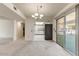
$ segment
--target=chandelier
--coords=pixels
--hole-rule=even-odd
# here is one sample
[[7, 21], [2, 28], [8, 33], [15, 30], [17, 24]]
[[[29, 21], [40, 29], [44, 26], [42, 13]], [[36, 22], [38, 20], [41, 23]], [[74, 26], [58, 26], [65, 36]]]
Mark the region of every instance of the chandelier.
[[[37, 4], [37, 12], [32, 15], [32, 18], [37, 19], [41, 19], [45, 16], [39, 12], [40, 10], [43, 6], [42, 5], [38, 6]], [[38, 7], [39, 7], [39, 8], [38, 9]]]

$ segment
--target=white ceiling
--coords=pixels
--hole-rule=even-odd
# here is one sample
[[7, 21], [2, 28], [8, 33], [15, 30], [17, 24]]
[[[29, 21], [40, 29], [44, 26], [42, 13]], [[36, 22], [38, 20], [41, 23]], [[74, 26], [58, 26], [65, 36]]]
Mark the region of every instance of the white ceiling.
[[35, 3], [16, 3], [15, 6], [20, 9], [21, 12], [27, 17], [31, 17], [31, 15], [37, 12], [37, 4], [38, 6], [42, 5], [43, 7], [38, 11], [43, 14], [44, 14], [44, 18], [52, 18], [60, 11], [67, 5], [69, 4], [67, 3], [43, 3], [41, 4], [37, 3], [39, 4]]
[[23, 20], [21, 19], [25, 20], [23, 18], [14, 12], [9, 8], [7, 7], [2, 3], [0, 3], [0, 19], [2, 19], [13, 20], [17, 19], [18, 20]]

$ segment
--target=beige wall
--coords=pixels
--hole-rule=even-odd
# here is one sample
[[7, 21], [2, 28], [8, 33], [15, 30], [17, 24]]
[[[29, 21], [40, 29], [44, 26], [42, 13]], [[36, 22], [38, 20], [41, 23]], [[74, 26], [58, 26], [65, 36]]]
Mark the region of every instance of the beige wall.
[[4, 19], [0, 19], [0, 38], [13, 38], [13, 30], [14, 32], [13, 27], [14, 29], [13, 21], [11, 20]]
[[33, 39], [34, 35], [33, 37], [34, 33], [34, 21], [35, 23], [34, 19], [28, 18], [25, 22], [25, 40], [33, 40]]

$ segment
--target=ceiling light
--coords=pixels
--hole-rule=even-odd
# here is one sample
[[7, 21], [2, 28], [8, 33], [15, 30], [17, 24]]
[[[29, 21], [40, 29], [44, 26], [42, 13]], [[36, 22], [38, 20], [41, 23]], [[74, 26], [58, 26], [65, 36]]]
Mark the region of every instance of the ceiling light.
[[38, 13], [33, 14], [36, 16], [38, 16]]
[[42, 17], [39, 18], [42, 19]]
[[43, 17], [45, 15], [41, 14], [40, 13], [40, 17]]
[[36, 9], [37, 7], [37, 12], [32, 15], [33, 18], [38, 19], [43, 19], [41, 18], [45, 16], [42, 14], [40, 14], [40, 9], [44, 6], [40, 5], [41, 6], [37, 5]]
[[36, 19], [37, 19], [37, 17], [33, 17]]
[[36, 22], [36, 24], [44, 24], [44, 22]]
[[32, 15], [33, 18], [36, 16]]

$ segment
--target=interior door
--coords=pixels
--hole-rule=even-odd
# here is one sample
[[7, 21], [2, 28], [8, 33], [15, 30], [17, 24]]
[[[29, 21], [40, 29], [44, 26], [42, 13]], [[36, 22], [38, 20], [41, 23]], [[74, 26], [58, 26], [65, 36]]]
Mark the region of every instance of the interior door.
[[52, 24], [45, 24], [45, 40], [52, 40]]

